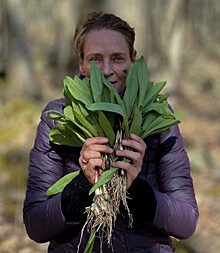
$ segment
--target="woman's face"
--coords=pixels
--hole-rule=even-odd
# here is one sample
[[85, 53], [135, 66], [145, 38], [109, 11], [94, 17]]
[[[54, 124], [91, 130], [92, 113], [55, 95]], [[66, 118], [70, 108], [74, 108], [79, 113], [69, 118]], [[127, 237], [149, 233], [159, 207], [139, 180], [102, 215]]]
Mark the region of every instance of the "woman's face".
[[126, 75], [124, 71], [129, 69], [136, 59], [136, 54], [131, 59], [128, 45], [123, 35], [117, 31], [111, 30], [98, 30], [90, 32], [86, 35], [84, 43], [84, 56], [83, 60], [79, 55], [80, 73], [86, 77], [90, 77], [90, 70], [92, 61], [95, 60], [95, 62], [99, 68], [103, 73], [106, 79], [110, 81], [120, 94], [124, 91], [125, 86], [126, 82]]

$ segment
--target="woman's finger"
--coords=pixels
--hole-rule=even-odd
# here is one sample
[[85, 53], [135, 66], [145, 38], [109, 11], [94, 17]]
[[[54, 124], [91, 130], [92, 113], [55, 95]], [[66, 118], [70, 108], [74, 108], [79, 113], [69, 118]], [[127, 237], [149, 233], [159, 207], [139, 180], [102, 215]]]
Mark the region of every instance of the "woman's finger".
[[135, 150], [139, 152], [144, 153], [146, 149], [146, 144], [140, 137], [133, 134], [131, 134], [130, 137], [132, 139], [126, 139], [122, 140], [122, 144], [123, 146], [130, 147]]
[[93, 145], [98, 144], [102, 145], [100, 144], [105, 144], [109, 142], [108, 139], [109, 138], [103, 137], [92, 137], [94, 138], [90, 138], [86, 139], [83, 145], [81, 152], [82, 152], [90, 146]]

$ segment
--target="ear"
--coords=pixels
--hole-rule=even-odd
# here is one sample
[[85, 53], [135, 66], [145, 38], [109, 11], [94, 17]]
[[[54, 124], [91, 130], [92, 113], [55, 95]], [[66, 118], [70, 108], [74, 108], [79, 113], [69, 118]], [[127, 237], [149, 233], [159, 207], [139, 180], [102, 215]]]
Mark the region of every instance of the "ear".
[[132, 58], [131, 59], [133, 63], [136, 61], [137, 56], [137, 52], [138, 51], [134, 50], [132, 56]]
[[81, 74], [85, 76], [85, 73], [83, 65], [84, 60], [79, 53], [78, 55], [79, 66], [80, 74]]

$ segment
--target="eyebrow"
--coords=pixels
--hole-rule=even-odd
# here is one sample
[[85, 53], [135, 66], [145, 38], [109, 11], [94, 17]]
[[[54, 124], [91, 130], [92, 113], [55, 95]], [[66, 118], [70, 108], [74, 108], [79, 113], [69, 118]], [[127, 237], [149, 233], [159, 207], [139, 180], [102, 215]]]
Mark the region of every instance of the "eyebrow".
[[[94, 56], [102, 56], [102, 54], [100, 53], [90, 52], [92, 53], [88, 53], [87, 56], [87, 57]], [[121, 55], [125, 56], [127, 54], [125, 52], [117, 51], [119, 52], [115, 52], [110, 55]]]

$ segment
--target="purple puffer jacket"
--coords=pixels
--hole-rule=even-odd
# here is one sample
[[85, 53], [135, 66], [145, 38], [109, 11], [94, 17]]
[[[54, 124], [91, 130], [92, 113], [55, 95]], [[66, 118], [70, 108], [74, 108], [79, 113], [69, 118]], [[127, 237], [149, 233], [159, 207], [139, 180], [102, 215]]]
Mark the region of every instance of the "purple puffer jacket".
[[[112, 243], [115, 253], [124, 253], [128, 252], [137, 253], [143, 253], [174, 252], [170, 242], [169, 235], [181, 239], [185, 239], [191, 236], [195, 230], [198, 218], [198, 211], [193, 188], [188, 158], [183, 143], [179, 128], [176, 126], [171, 128], [171, 132], [153, 136], [147, 140], [147, 148], [143, 163], [142, 170], [139, 176], [142, 180], [146, 180], [154, 190], [157, 202], [156, 214], [152, 224], [144, 224], [140, 226], [134, 223], [133, 228], [129, 228], [124, 220], [119, 215], [114, 230]], [[29, 237], [35, 241], [40, 243], [50, 241], [48, 253], [73, 253], [77, 252], [82, 225], [76, 222], [68, 223], [66, 222], [61, 210], [61, 193], [49, 198], [46, 195], [46, 190], [59, 179], [66, 174], [80, 169], [78, 163], [80, 148], [70, 148], [53, 144], [49, 142], [48, 135], [50, 131], [57, 123], [48, 119], [42, 114], [34, 146], [30, 153], [30, 161], [28, 183], [25, 202], [24, 203], [24, 221]], [[44, 111], [51, 110], [63, 111], [65, 100], [61, 99], [52, 102], [48, 104]], [[85, 233], [81, 243], [80, 252], [82, 252], [87, 242], [89, 234]], [[93, 252], [100, 252], [99, 240], [96, 240]], [[103, 252], [112, 252], [111, 248], [103, 247]], [[143, 198], [143, 205], [147, 205]]]

